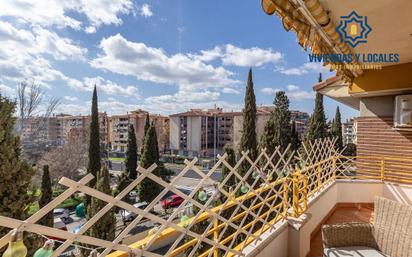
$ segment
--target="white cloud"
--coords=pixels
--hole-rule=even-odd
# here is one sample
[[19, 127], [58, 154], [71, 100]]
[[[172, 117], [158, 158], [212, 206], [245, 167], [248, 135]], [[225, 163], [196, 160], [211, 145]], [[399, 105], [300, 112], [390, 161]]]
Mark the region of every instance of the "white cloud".
[[281, 89], [273, 88], [266, 87], [266, 88], [259, 89], [261, 90], [259, 91], [265, 94], [272, 94], [270, 95], [274, 94], [280, 90]]
[[271, 49], [263, 49], [255, 47], [251, 48], [241, 48], [228, 44], [225, 50], [226, 50], [225, 54], [222, 59], [223, 65], [232, 65], [246, 67], [253, 66], [258, 67], [268, 63], [275, 63], [279, 62], [282, 58], [282, 54], [279, 52], [275, 52]]
[[293, 85], [288, 85], [287, 88], [286, 93], [290, 99], [295, 100], [313, 99], [315, 94], [313, 93], [315, 92], [309, 91], [301, 90], [299, 86]]
[[300, 68], [292, 68], [288, 69], [283, 69], [278, 71], [281, 73], [287, 75], [294, 75], [299, 76], [307, 73], [307, 71]]
[[103, 52], [101, 55], [91, 61], [93, 67], [111, 71], [120, 74], [134, 76], [138, 79], [158, 83], [185, 86], [189, 86], [195, 88], [202, 88], [209, 87], [218, 88], [240, 82], [230, 78], [233, 74], [222, 67], [215, 67], [199, 60], [190, 55], [180, 53], [169, 56], [162, 49], [150, 47], [142, 43], [138, 43], [127, 40], [119, 34], [102, 39], [99, 46]]
[[110, 80], [106, 80], [99, 76], [97, 77], [84, 77], [82, 82], [76, 79], [72, 79], [68, 78], [66, 80], [69, 86], [74, 89], [80, 91], [85, 91], [92, 92], [94, 85], [96, 85], [98, 90], [103, 92], [108, 95], [127, 96], [139, 97], [138, 89], [133, 86], [122, 86]]
[[270, 88], [268, 87], [260, 89], [261, 92], [267, 94], [274, 95], [276, 92], [281, 91], [285, 91], [289, 99], [294, 100], [298, 100], [313, 99], [315, 94], [313, 93], [315, 92], [309, 91], [301, 90], [299, 86], [293, 85], [291, 84], [286, 86], [286, 89], [274, 88]]
[[[93, 31], [91, 27], [97, 28], [102, 25], [107, 25], [111, 24], [118, 25], [122, 24], [122, 20], [118, 16], [122, 14], [128, 14], [133, 11], [134, 6], [132, 0], [82, 0], [51, 0], [47, 1], [29, 0], [22, 0], [18, 1], [12, 0], [2, 0], [0, 3], [0, 16], [13, 17], [17, 18], [19, 21], [32, 24], [36, 24], [45, 27], [54, 25], [60, 28], [67, 27], [78, 30], [85, 27], [89, 34]], [[68, 15], [69, 12], [74, 12], [85, 15], [88, 21], [88, 26], [86, 26], [79, 20]]]
[[216, 46], [216, 47], [210, 50], [202, 50], [201, 49], [200, 54], [196, 55], [196, 53], [190, 56], [201, 61], [209, 62], [222, 57], [223, 55], [221, 47]]
[[295, 91], [299, 90], [299, 87], [295, 85], [290, 84], [290, 85], [287, 86], [287, 90], [290, 91]]
[[157, 113], [167, 114], [171, 114], [186, 111], [193, 108], [200, 108], [204, 109], [213, 108], [214, 104], [227, 110], [241, 110], [241, 104], [234, 104], [228, 103], [219, 99], [220, 93], [216, 92], [208, 91], [192, 92], [182, 91], [178, 91], [177, 93], [169, 95], [154, 96], [149, 98], [145, 99], [144, 103], [141, 108]]
[[40, 54], [44, 52], [51, 54], [56, 60], [77, 59], [84, 59], [84, 55], [86, 54], [87, 50], [86, 48], [82, 48], [78, 45], [68, 38], [63, 38], [59, 36], [54, 32], [41, 28], [35, 28], [34, 32], [36, 36], [36, 45], [39, 49]]
[[92, 34], [96, 32], [97, 30], [95, 26], [89, 26], [85, 28], [85, 32], [88, 34]]
[[46, 59], [46, 55], [51, 55], [55, 60], [78, 59], [84, 59], [84, 55], [87, 50], [82, 48], [71, 40], [67, 38], [60, 37], [56, 33], [48, 31], [39, 27], [34, 27], [32, 31], [22, 29], [18, 29], [8, 22], [0, 21], [0, 74], [2, 74], [2, 78], [14, 81], [20, 81], [26, 78], [31, 79], [44, 86], [47, 86], [47, 82], [55, 80], [63, 79], [65, 75], [52, 67], [50, 61]]
[[219, 59], [222, 61], [223, 65], [229, 65], [245, 67], [258, 67], [270, 63], [276, 63], [280, 62], [283, 58], [283, 56], [280, 52], [274, 51], [270, 48], [264, 49], [256, 47], [248, 48], [242, 48], [229, 44], [219, 47], [218, 46], [210, 50], [202, 50], [200, 54], [196, 55], [191, 55], [196, 59], [207, 62]]
[[15, 95], [15, 89], [12, 88], [3, 84], [0, 84], [0, 95], [11, 96]]
[[149, 17], [153, 16], [153, 13], [149, 5], [147, 4], [143, 4], [141, 8], [140, 9], [140, 15], [144, 16], [145, 17]]
[[226, 94], [239, 94], [241, 93], [238, 89], [230, 87], [226, 87], [222, 89], [222, 92]]
[[303, 65], [297, 68], [288, 68], [290, 69], [280, 68], [276, 70], [279, 71], [279, 72], [286, 75], [299, 76], [309, 73], [328, 73], [330, 72], [328, 68], [324, 66], [320, 63], [304, 63]]
[[68, 96], [64, 96], [64, 99], [68, 101], [76, 101], [79, 99], [76, 97]]

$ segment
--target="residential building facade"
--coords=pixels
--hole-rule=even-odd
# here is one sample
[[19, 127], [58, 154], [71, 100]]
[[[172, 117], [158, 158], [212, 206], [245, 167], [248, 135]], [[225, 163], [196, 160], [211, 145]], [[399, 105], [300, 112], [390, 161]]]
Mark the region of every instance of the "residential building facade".
[[232, 142], [233, 133], [232, 132], [233, 128], [234, 116], [238, 113], [234, 112], [225, 112], [220, 108], [215, 108], [204, 111], [200, 109], [192, 109], [186, 112], [175, 114], [170, 116], [170, 149], [173, 153], [188, 156], [193, 156], [210, 157], [223, 152], [223, 147], [228, 143]]
[[[192, 109], [186, 112], [175, 114], [170, 116], [170, 147], [173, 152], [180, 155], [189, 156], [194, 156], [209, 157], [223, 153], [223, 149], [226, 144], [232, 144], [237, 151], [238, 149], [242, 133], [243, 125], [243, 119], [242, 112], [225, 112], [220, 108], [205, 110], [198, 109]], [[256, 132], [258, 141], [260, 139], [264, 131], [265, 124], [269, 119], [274, 106], [261, 106], [257, 108]], [[307, 125], [309, 117], [308, 113], [297, 111], [291, 111], [291, 119], [296, 121], [296, 125], [299, 135], [303, 138], [306, 133]]]
[[[109, 134], [108, 139], [111, 151], [119, 152], [123, 153], [127, 150], [128, 132], [128, 127], [130, 123], [134, 126], [137, 146], [140, 152], [143, 145], [144, 129], [148, 112], [143, 110], [139, 109], [123, 115], [114, 115], [109, 117], [108, 134]], [[162, 152], [168, 148], [169, 144], [169, 139], [168, 135], [169, 131], [169, 118], [165, 116], [157, 115], [149, 115], [150, 122], [154, 122], [157, 134], [159, 147], [159, 151]]]
[[[56, 145], [61, 146], [77, 138], [81, 137], [87, 139], [91, 119], [90, 115], [86, 116], [78, 115], [59, 114], [51, 118], [50, 117], [51, 121], [50, 125], [52, 129], [50, 129], [50, 136], [52, 140], [56, 142]], [[107, 113], [103, 112], [104, 113], [99, 113], [99, 126], [100, 140], [102, 145], [108, 145], [108, 117]]]
[[348, 119], [348, 120], [342, 124], [342, 131], [343, 141], [344, 145], [351, 143], [356, 144], [357, 142], [357, 124], [356, 119], [352, 119]]

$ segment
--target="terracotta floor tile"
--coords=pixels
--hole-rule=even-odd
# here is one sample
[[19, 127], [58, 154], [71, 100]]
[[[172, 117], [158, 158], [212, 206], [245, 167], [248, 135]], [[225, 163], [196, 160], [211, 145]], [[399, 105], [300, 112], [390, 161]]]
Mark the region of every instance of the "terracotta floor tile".
[[[334, 212], [328, 219], [324, 224], [333, 224], [358, 221], [359, 222], [370, 222], [373, 220], [371, 219], [373, 212], [373, 207], [370, 205], [364, 205], [360, 204], [355, 207], [338, 207]], [[321, 232], [320, 231], [314, 235], [311, 240], [311, 250], [307, 257], [321, 257], [323, 252]]]

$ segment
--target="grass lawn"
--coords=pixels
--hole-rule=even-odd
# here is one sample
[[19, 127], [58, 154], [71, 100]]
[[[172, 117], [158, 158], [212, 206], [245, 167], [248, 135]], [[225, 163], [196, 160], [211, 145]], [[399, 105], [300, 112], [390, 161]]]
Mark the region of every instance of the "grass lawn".
[[110, 161], [119, 162], [124, 162], [125, 160], [125, 158], [117, 157], [110, 157], [109, 159]]
[[[79, 197], [80, 198], [71, 198], [73, 197], [66, 199], [63, 203], [59, 204], [56, 208], [63, 208], [67, 209], [72, 210], [79, 204], [83, 201], [83, 199]], [[28, 214], [31, 215], [35, 213], [39, 210], [39, 207], [38, 202], [34, 202], [28, 206]]]

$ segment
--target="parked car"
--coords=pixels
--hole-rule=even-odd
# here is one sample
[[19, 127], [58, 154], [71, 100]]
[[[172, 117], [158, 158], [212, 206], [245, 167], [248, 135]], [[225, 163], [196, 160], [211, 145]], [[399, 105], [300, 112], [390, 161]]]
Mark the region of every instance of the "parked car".
[[[66, 226], [66, 225], [61, 218], [54, 218], [54, 222], [53, 227], [61, 230], [68, 231], [68, 230]], [[55, 240], [62, 240], [64, 239], [54, 237], [50, 237], [50, 239]]]
[[70, 213], [69, 210], [62, 208], [58, 208], [53, 210], [53, 215], [54, 219], [59, 218], [64, 222], [66, 220], [70, 217]]
[[128, 193], [130, 194], [128, 195], [131, 197], [135, 197], [133, 198], [137, 197], [137, 192], [136, 191], [132, 191]]
[[[137, 215], [137, 214], [130, 212], [126, 210], [124, 210], [123, 213], [123, 221], [126, 222], [131, 222]], [[135, 207], [141, 209], [145, 209], [148, 205], [148, 203], [146, 202], [141, 202], [133, 205]]]
[[184, 200], [183, 198], [175, 194], [173, 194], [162, 200], [160, 202], [163, 209], [168, 209], [174, 207], [178, 207]]

